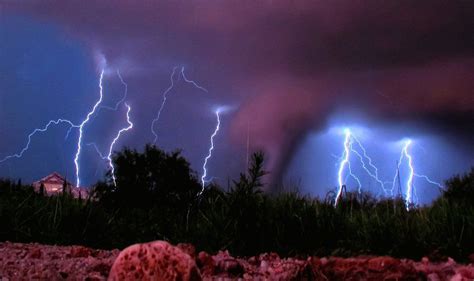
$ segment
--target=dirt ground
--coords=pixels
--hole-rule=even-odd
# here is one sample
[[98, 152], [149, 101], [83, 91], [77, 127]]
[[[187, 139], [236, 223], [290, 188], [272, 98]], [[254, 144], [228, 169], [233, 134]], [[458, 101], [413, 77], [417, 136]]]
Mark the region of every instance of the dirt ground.
[[[326, 257], [310, 257], [306, 259], [288, 258], [280, 258], [277, 254], [271, 253], [248, 258], [234, 258], [227, 252], [220, 252], [212, 256], [204, 252], [196, 253], [192, 245], [182, 244], [177, 246], [195, 259], [203, 280], [354, 280], [474, 280], [474, 266], [470, 264], [459, 264], [450, 258], [440, 262], [432, 262], [425, 258], [420, 261], [382, 257], [365, 256], [350, 258]], [[112, 265], [119, 254], [120, 250], [98, 250], [80, 246], [59, 246], [43, 245], [34, 243], [28, 244], [4, 242], [0, 244], [0, 280], [106, 280]]]

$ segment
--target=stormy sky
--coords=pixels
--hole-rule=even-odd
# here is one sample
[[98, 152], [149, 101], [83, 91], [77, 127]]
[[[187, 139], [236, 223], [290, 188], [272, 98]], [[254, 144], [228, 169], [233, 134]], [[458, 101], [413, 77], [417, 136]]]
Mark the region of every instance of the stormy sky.
[[[232, 109], [222, 114], [222, 125], [209, 166], [210, 175], [225, 183], [245, 167], [248, 139], [251, 151], [260, 149], [266, 152], [270, 183], [296, 185], [306, 192], [322, 195], [336, 186], [337, 155], [342, 153], [343, 137], [334, 127], [357, 126], [370, 154], [390, 177], [400, 150], [392, 144], [406, 137], [416, 140], [416, 167], [441, 182], [452, 174], [466, 172], [474, 163], [474, 32], [474, 3], [468, 0], [448, 1], [435, 0], [425, 1], [348, 1], [86, 1], [4, 1], [0, 2], [0, 157], [15, 153], [24, 146], [27, 136], [34, 128], [43, 126], [48, 120], [64, 117], [80, 123], [98, 99], [98, 78], [105, 61], [104, 104], [112, 106], [122, 97], [124, 89], [116, 74], [118, 69], [128, 85], [128, 97], [134, 129], [123, 136], [118, 145], [140, 148], [153, 140], [149, 125], [160, 107], [163, 92], [168, 87], [173, 66], [184, 67], [187, 76], [206, 88], [208, 92], [201, 91], [182, 81], [177, 81], [157, 126], [158, 145], [168, 150], [181, 149], [199, 175], [215, 123], [214, 108], [225, 105]], [[56, 126], [49, 132], [36, 136], [30, 149], [22, 159], [13, 159], [0, 164], [0, 175], [32, 181], [54, 170], [74, 178], [73, 158], [78, 135], [74, 131], [65, 139], [67, 126]], [[85, 128], [84, 143], [95, 143], [104, 152], [118, 129], [126, 125], [125, 109], [120, 107], [118, 111], [101, 110]], [[83, 151], [80, 161], [85, 185], [91, 185], [103, 175], [106, 166], [90, 146]]]

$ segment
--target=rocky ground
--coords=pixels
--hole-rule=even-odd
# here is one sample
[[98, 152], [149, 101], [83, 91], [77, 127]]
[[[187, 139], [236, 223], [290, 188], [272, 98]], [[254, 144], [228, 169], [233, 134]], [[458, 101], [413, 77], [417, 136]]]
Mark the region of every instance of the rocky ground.
[[[282, 258], [275, 254], [271, 253], [244, 259], [232, 257], [228, 252], [220, 252], [212, 256], [204, 252], [196, 253], [191, 245], [182, 244], [174, 247], [164, 242], [159, 242], [160, 247], [157, 252], [173, 248], [173, 251], [165, 253], [163, 257], [165, 261], [173, 260], [170, 254], [184, 254], [189, 261], [186, 266], [195, 268], [196, 274], [188, 275], [193, 280], [345, 280], [474, 280], [474, 265], [467, 265], [459, 264], [451, 259], [439, 262], [432, 262], [426, 258], [418, 261], [396, 259], [389, 257], [360, 257], [348, 258], [326, 257], [321, 258], [311, 257], [306, 259]], [[6, 243], [0, 243], [0, 280], [106, 280], [114, 262], [120, 254], [123, 262], [128, 262], [129, 258], [127, 253], [122, 253], [118, 250], [109, 251], [92, 249], [80, 246], [54, 246], [35, 244]], [[155, 275], [143, 271], [140, 264], [144, 262], [143, 253], [144, 247], [135, 248], [138, 259], [130, 262], [131, 266], [126, 267], [118, 263], [113, 267], [115, 271], [119, 266], [121, 271], [133, 269], [142, 273], [136, 280], [163, 280], [151, 278], [157, 276], [156, 272], [164, 272], [159, 270], [155, 270]], [[152, 258], [156, 260], [162, 258], [154, 252], [146, 260], [147, 266]], [[154, 266], [165, 266], [161, 261]], [[151, 247], [157, 247], [151, 244], [144, 253]], [[176, 280], [181, 279], [174, 275]], [[171, 265], [176, 266], [176, 261]]]

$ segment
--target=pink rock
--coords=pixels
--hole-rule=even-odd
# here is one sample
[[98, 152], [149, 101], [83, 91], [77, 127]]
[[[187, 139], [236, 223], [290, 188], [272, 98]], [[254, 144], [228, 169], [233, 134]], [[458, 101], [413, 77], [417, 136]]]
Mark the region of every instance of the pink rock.
[[177, 247], [171, 245], [164, 241], [155, 241], [150, 243], [140, 244], [136, 244], [128, 247], [121, 252], [114, 263], [110, 272], [108, 280], [112, 281], [125, 280], [153, 280], [160, 281], [177, 280], [188, 281], [201, 280], [201, 276], [194, 260], [187, 254]]

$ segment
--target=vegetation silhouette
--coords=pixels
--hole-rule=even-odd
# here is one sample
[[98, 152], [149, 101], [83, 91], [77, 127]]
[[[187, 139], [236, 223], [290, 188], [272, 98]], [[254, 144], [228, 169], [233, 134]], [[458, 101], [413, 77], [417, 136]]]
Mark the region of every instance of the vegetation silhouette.
[[426, 254], [435, 257], [450, 256], [460, 260], [467, 260], [468, 255], [474, 252], [474, 169], [464, 175], [455, 176], [446, 182], [447, 188], [440, 197], [429, 206], [419, 206], [407, 211], [403, 199], [378, 199], [367, 193], [362, 194], [346, 192], [335, 208], [332, 195], [324, 199], [312, 198], [294, 191], [269, 194], [263, 192], [264, 158], [263, 153], [254, 153], [248, 170], [230, 184], [226, 190], [213, 183], [209, 184], [201, 196], [197, 196], [201, 188], [197, 175], [179, 151], [166, 152], [153, 145], [147, 145], [142, 152], [125, 148], [113, 156], [117, 186], [113, 185], [110, 172], [94, 188], [89, 198], [75, 199], [68, 193], [57, 196], [49, 196], [34, 191], [32, 187], [6, 179], [0, 181], [0, 241], [36, 242], [51, 244], [80, 244], [98, 248], [123, 248], [134, 243], [163, 239], [175, 243], [186, 242], [193, 243], [198, 249], [213, 252], [225, 249], [236, 255], [250, 256], [264, 252], [276, 252], [282, 255], [332, 255], [347, 256], [361, 254], [388, 255], [418, 259]]

